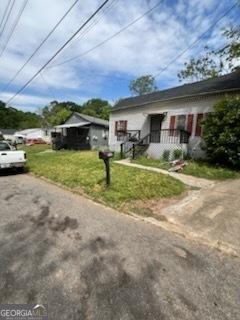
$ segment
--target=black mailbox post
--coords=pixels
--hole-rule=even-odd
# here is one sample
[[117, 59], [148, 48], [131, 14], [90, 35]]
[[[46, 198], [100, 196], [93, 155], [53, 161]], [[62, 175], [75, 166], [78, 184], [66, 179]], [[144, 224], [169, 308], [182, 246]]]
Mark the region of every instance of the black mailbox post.
[[104, 151], [100, 151], [99, 154], [99, 159], [102, 159], [104, 161], [106, 170], [106, 185], [109, 186], [110, 184], [110, 170], [109, 159], [110, 159], [114, 156], [114, 152]]

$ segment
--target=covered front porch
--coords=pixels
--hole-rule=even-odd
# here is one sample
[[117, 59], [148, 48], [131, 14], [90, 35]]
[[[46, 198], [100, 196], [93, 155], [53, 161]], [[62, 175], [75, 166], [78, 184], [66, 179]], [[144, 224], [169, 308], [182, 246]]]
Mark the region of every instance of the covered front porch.
[[126, 130], [122, 129], [117, 131], [117, 139], [120, 143], [120, 150], [122, 158], [129, 156], [133, 158], [141, 154], [146, 153], [150, 156], [155, 158], [159, 158], [163, 154], [165, 150], [169, 150], [170, 153], [177, 149], [182, 150], [182, 153], [187, 153], [187, 146], [189, 142], [190, 134], [185, 130], [180, 128], [176, 129], [170, 124], [170, 128], [167, 128], [162, 125], [165, 118], [167, 114], [161, 113], [163, 114], [147, 114], [148, 127], [147, 134], [146, 129], [132, 130]]
[[[55, 127], [58, 131], [52, 134], [53, 138], [53, 148], [58, 149], [82, 150], [88, 150], [91, 148], [90, 143], [90, 138], [89, 133], [90, 127], [90, 123], [86, 122], [81, 122], [79, 123], [70, 124], [66, 124], [60, 125]], [[59, 129], [61, 130], [60, 132]]]

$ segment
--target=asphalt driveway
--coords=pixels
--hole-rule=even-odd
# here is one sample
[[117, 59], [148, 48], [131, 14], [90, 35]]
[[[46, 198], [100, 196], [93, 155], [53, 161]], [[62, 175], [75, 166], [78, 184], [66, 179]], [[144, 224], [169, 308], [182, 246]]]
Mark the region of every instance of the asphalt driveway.
[[128, 320], [195, 319], [214, 320], [239, 319], [240, 309], [240, 260], [194, 242], [186, 240], [162, 229], [119, 213], [27, 175], [0, 176], [0, 303], [39, 303], [48, 305], [49, 319], [104, 320]]

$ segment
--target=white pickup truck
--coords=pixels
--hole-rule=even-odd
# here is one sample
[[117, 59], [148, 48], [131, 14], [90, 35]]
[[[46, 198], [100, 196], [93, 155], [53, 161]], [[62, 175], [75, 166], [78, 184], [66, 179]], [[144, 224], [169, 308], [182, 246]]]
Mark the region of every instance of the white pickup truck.
[[17, 150], [7, 142], [5, 141], [0, 141], [0, 169], [14, 168], [19, 172], [23, 172], [26, 161], [26, 155], [25, 151]]

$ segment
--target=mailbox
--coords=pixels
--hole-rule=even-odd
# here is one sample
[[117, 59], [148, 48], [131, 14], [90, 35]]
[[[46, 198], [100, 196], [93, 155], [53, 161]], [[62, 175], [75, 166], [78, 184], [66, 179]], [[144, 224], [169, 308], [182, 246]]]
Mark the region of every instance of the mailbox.
[[114, 152], [106, 151], [99, 151], [99, 159], [102, 159], [104, 162], [106, 170], [106, 185], [109, 186], [110, 184], [110, 170], [109, 159], [113, 158], [114, 154]]
[[99, 154], [99, 159], [106, 160], [112, 158], [114, 156], [114, 152], [104, 151], [100, 151]]

